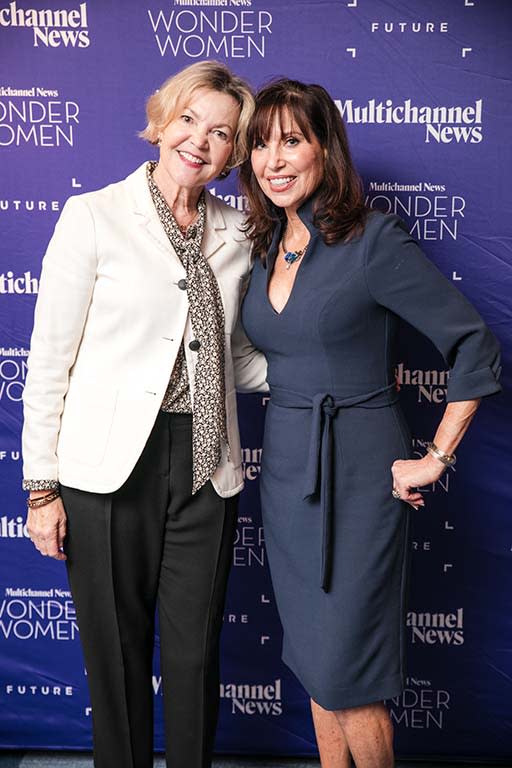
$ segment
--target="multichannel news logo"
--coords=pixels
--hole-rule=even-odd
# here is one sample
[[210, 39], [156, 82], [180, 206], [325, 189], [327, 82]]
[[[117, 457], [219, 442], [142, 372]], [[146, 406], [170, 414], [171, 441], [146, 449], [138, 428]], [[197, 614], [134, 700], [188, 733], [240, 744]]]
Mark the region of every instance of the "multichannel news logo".
[[73, 48], [89, 48], [90, 42], [87, 15], [87, 3], [83, 2], [76, 8], [68, 10], [40, 9], [27, 9], [18, 7], [16, 0], [0, 9], [0, 26], [11, 28], [23, 28], [32, 32], [33, 47], [56, 48], [60, 47]]
[[242, 448], [242, 466], [244, 478], [245, 480], [252, 481], [258, 479], [261, 473], [261, 468], [262, 448]]
[[459, 608], [454, 612], [447, 613], [441, 612], [437, 613], [408, 611], [406, 623], [411, 632], [411, 639], [413, 644], [459, 646], [464, 644], [464, 617], [463, 608]]
[[30, 538], [27, 527], [22, 516], [12, 517], [2, 516], [0, 519], [0, 538], [7, 538], [12, 539], [17, 538]]
[[241, 212], [246, 212], [248, 209], [248, 200], [245, 195], [223, 194], [214, 187], [209, 189], [210, 193], [215, 196], [222, 200], [235, 209]]
[[381, 102], [371, 98], [365, 105], [356, 105], [353, 99], [347, 100], [336, 100], [336, 104], [342, 116], [347, 123], [363, 124], [418, 125], [425, 127], [425, 143], [435, 142], [440, 144], [461, 143], [477, 144], [483, 141], [482, 113], [483, 109], [483, 100], [479, 99], [468, 105], [446, 106], [414, 105], [410, 98], [397, 105], [391, 98]]
[[404, 387], [414, 386], [417, 391], [417, 402], [422, 403], [425, 401], [436, 404], [443, 403], [446, 399], [449, 374], [449, 370], [438, 370], [434, 369], [428, 370], [416, 369], [412, 370], [405, 367], [404, 363], [399, 363], [395, 371], [395, 377], [398, 390]]
[[[164, 12], [148, 10], [149, 21], [160, 55], [184, 56], [195, 59], [204, 58], [265, 58], [272, 31], [273, 16], [268, 10], [247, 10], [239, 8], [235, 10], [218, 10], [174, 9]], [[184, 2], [179, 5], [203, 5], [198, 2]], [[210, 1], [204, 5], [221, 5]], [[248, 3], [235, 3], [242, 6]]]
[[252, 716], [257, 715], [266, 715], [277, 716], [281, 715], [283, 710], [281, 689], [282, 684], [280, 679], [276, 679], [272, 684], [249, 684], [221, 683], [220, 688], [220, 695], [221, 699], [229, 701], [231, 708], [231, 714], [239, 714]]
[[38, 278], [34, 277], [30, 271], [26, 271], [21, 275], [16, 275], [11, 269], [5, 273], [0, 274], [0, 294], [37, 294], [39, 289], [39, 282]]

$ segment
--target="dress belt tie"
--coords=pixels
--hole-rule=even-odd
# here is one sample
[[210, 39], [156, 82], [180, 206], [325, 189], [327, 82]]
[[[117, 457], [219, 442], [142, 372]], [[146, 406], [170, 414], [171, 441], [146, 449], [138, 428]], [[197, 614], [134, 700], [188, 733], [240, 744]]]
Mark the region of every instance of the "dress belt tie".
[[398, 400], [395, 381], [388, 385], [364, 394], [341, 398], [337, 398], [327, 393], [318, 393], [312, 397], [277, 387], [271, 387], [271, 403], [281, 407], [312, 410], [311, 429], [303, 499], [314, 496], [319, 492], [322, 515], [322, 546], [321, 587], [325, 592], [329, 592], [332, 569], [333, 553], [332, 529], [333, 525], [333, 475], [332, 470], [333, 448], [333, 438], [332, 423], [339, 409], [355, 407], [374, 409], [390, 406]]

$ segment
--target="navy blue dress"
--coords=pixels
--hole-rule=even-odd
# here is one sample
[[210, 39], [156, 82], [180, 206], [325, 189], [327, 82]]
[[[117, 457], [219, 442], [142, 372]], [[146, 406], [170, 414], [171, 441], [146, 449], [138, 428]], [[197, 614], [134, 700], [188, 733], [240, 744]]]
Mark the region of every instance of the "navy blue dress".
[[311, 696], [322, 708], [335, 710], [371, 703], [398, 695], [404, 684], [405, 605], [408, 543], [409, 506], [392, 498], [391, 464], [398, 458], [410, 458], [411, 439], [399, 406], [394, 382], [395, 340], [399, 318], [403, 318], [433, 340], [451, 368], [447, 398], [448, 402], [482, 397], [500, 391], [498, 344], [473, 307], [423, 254], [398, 217], [371, 212], [362, 235], [348, 243], [326, 246], [312, 223], [311, 199], [298, 212], [311, 234], [310, 245], [300, 265], [289, 300], [280, 314], [269, 303], [267, 288], [282, 231], [277, 227], [265, 266], [257, 260], [242, 310], [242, 321], [249, 339], [266, 354], [271, 398], [266, 415], [261, 482], [262, 510], [267, 552], [279, 612], [284, 630], [283, 658]]

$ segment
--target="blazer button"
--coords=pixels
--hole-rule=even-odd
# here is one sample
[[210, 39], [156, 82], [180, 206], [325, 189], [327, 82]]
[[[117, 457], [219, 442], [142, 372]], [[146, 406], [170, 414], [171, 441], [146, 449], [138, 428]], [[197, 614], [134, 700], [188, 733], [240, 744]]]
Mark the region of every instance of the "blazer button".
[[187, 280], [185, 279], [180, 279], [177, 284], [180, 289], [182, 290], [186, 290], [187, 288]]
[[198, 351], [201, 345], [199, 341], [197, 340], [192, 340], [188, 345], [190, 350], [193, 351]]

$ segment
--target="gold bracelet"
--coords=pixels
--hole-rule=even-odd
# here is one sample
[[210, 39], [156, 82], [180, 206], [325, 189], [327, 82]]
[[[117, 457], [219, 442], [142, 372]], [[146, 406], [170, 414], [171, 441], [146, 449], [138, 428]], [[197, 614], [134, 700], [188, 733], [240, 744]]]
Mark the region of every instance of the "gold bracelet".
[[27, 504], [28, 508], [33, 509], [45, 506], [60, 497], [60, 489], [57, 488], [53, 490], [48, 494], [44, 496], [33, 499], [27, 498]]
[[436, 446], [434, 442], [430, 442], [426, 444], [426, 449], [429, 454], [433, 456], [437, 459], [447, 467], [453, 466], [456, 462], [456, 458], [455, 454], [448, 454], [443, 451]]

